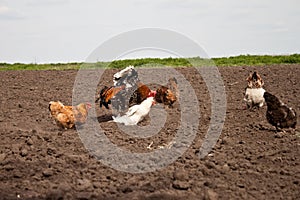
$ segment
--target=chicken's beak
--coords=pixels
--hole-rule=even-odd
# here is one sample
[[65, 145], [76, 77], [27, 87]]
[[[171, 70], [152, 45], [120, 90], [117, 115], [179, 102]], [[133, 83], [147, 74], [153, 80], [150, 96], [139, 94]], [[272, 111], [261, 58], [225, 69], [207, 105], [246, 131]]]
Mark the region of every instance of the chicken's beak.
[[53, 101], [49, 102], [48, 108], [50, 112], [51, 111], [51, 107], [52, 102]]

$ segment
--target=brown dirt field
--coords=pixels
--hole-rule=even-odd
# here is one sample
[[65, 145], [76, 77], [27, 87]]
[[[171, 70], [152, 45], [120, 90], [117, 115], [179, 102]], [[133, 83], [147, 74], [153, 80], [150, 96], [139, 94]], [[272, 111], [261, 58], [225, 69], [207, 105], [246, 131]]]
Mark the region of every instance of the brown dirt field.
[[[227, 97], [227, 107], [225, 124], [218, 142], [211, 153], [203, 159], [199, 159], [198, 153], [209, 124], [210, 114], [210, 100], [208, 91], [200, 76], [192, 68], [182, 68], [176, 69], [190, 81], [198, 97], [201, 116], [196, 138], [186, 152], [173, 163], [162, 169], [153, 172], [137, 174], [121, 172], [106, 166], [89, 154], [83, 145], [76, 130], [60, 130], [49, 116], [48, 103], [52, 100], [58, 100], [70, 105], [72, 101], [72, 90], [77, 71], [73, 70], [59, 71], [0, 71], [0, 78], [0, 136], [0, 199], [156, 199], [300, 199], [300, 135], [299, 122], [300, 104], [299, 100], [300, 92], [300, 65], [280, 65], [276, 66], [252, 67], [223, 67], [219, 69], [224, 81]], [[266, 107], [253, 111], [243, 110], [243, 97], [246, 84], [245, 78], [254, 70], [258, 70], [265, 82], [265, 89], [278, 96], [284, 102], [295, 109], [298, 113], [298, 125], [296, 130], [286, 130], [286, 133], [275, 133], [273, 127], [267, 123], [265, 116]], [[99, 124], [106, 132], [107, 137], [114, 143], [123, 148], [138, 152], [152, 151], [145, 148], [153, 141], [154, 148], [171, 141], [178, 123], [179, 107], [178, 103], [171, 109], [166, 108], [168, 115], [167, 123], [156, 137], [144, 139], [134, 138], [121, 133], [115, 123], [108, 122], [110, 111], [96, 105]], [[107, 70], [101, 83], [110, 84], [112, 75], [117, 70]], [[148, 117], [142, 124], [150, 123]]]

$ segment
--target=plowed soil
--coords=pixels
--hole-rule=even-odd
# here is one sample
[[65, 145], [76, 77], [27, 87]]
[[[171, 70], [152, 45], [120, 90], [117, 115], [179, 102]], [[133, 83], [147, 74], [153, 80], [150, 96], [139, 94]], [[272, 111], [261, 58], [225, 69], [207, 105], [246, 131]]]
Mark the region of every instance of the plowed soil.
[[[70, 105], [72, 101], [72, 90], [77, 71], [73, 70], [59, 71], [0, 71], [0, 199], [213, 199], [300, 199], [300, 131], [299, 126], [300, 100], [300, 65], [278, 65], [276, 66], [250, 67], [223, 67], [219, 69], [223, 79], [227, 97], [227, 107], [225, 123], [220, 137], [213, 149], [205, 158], [199, 159], [198, 153], [208, 128], [210, 117], [210, 98], [207, 88], [200, 75], [191, 68], [176, 68], [191, 83], [199, 101], [199, 108], [201, 115], [196, 137], [186, 152], [175, 161], [166, 167], [152, 172], [135, 174], [124, 172], [108, 167], [88, 153], [75, 129], [69, 130], [63, 130], [59, 129], [49, 115], [48, 104], [50, 100], [57, 100]], [[255, 70], [260, 73], [265, 82], [265, 89], [279, 97], [282, 101], [297, 111], [298, 115], [298, 124], [296, 130], [288, 129], [283, 132], [275, 132], [275, 128], [268, 124], [265, 117], [266, 106], [252, 111], [244, 110], [243, 98], [247, 75]], [[115, 144], [123, 148], [138, 152], [147, 152], [152, 151], [146, 147], [153, 142], [152, 148], [158, 148], [170, 143], [177, 127], [180, 122], [178, 118], [181, 110], [179, 103], [175, 103], [173, 108], [165, 108], [168, 118], [162, 130], [155, 136], [144, 139], [132, 137], [119, 131], [117, 125], [111, 121], [111, 111], [104, 108], [99, 108], [99, 104], [95, 104], [99, 124], [105, 131], [106, 136]], [[106, 70], [102, 82], [98, 85], [112, 85], [111, 77], [117, 70]], [[149, 116], [140, 125], [147, 125], [150, 120]]]

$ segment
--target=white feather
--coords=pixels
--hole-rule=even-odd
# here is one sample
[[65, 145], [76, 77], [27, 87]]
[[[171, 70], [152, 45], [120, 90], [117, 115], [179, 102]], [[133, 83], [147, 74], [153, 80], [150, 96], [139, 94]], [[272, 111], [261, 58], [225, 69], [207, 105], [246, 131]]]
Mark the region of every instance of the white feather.
[[148, 97], [148, 98], [141, 103], [141, 104], [130, 107], [126, 114], [122, 116], [119, 115], [116, 117], [113, 116], [113, 120], [118, 123], [122, 123], [126, 125], [135, 125], [137, 124], [144, 119], [144, 118], [150, 111], [154, 98], [152, 97]]
[[112, 116], [114, 117], [112, 117], [114, 122], [118, 123], [122, 123], [126, 125], [126, 126], [129, 125], [134, 125], [134, 123], [129, 117], [125, 115], [123, 116], [118, 115], [117, 117]]
[[122, 70], [114, 74], [113, 77], [114, 86], [116, 86], [116, 83], [119, 81], [117, 80], [124, 76], [124, 74], [128, 72], [133, 69], [134, 69], [134, 66], [131, 65]]
[[262, 107], [264, 104], [265, 100], [263, 96], [265, 92], [266, 91], [262, 88], [247, 88], [245, 93], [244, 102], [245, 100], [247, 104], [251, 109], [253, 106], [257, 106]]

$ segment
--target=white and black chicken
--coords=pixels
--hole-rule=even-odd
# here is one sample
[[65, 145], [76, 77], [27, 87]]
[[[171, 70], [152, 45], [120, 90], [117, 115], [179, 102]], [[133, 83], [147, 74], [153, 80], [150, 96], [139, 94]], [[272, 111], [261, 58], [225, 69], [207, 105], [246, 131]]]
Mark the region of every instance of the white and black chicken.
[[265, 100], [263, 96], [265, 92], [265, 91], [262, 87], [264, 84], [264, 82], [259, 74], [255, 71], [247, 77], [248, 84], [245, 91], [244, 101], [246, 102], [247, 108], [251, 110], [256, 107], [259, 108], [263, 106], [265, 102]]

